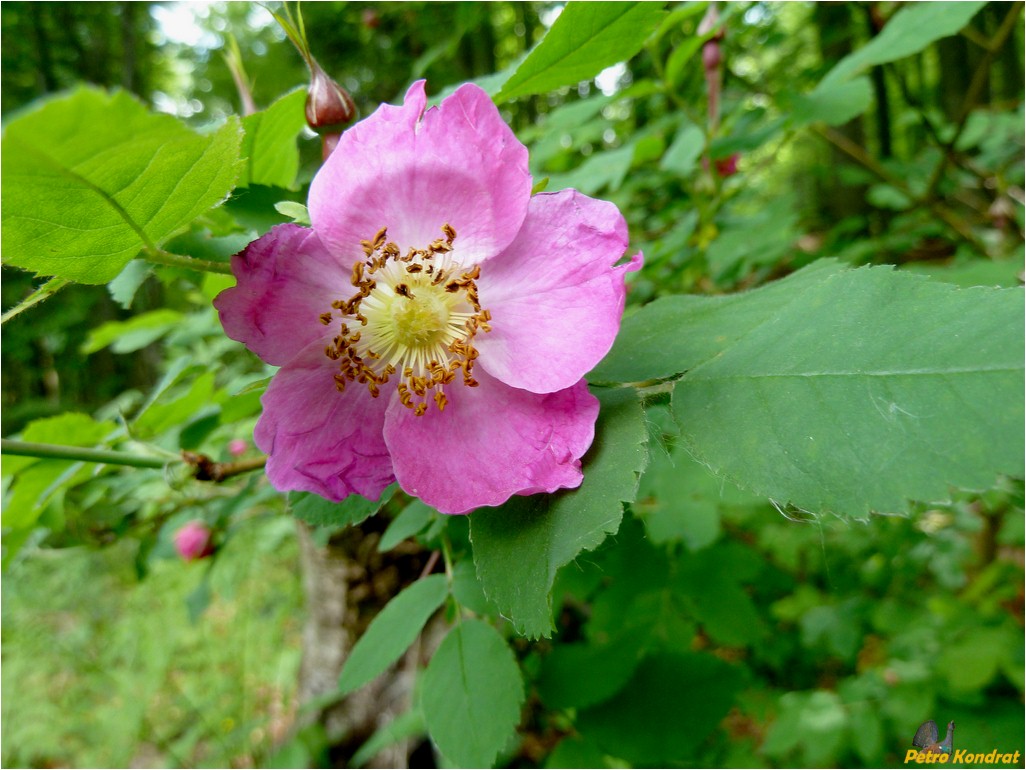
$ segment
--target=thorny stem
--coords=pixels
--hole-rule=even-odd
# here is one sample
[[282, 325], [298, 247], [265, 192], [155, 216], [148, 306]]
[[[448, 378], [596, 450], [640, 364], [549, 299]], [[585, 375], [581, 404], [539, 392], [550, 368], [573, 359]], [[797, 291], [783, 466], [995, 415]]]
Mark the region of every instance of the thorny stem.
[[79, 461], [142, 468], [161, 469], [175, 463], [183, 463], [193, 467], [193, 475], [197, 480], [219, 482], [234, 476], [260, 469], [266, 464], [266, 457], [236, 462], [221, 463], [212, 461], [204, 455], [191, 452], [183, 452], [180, 458], [176, 457], [171, 459], [96, 448], [30, 442], [8, 439], [0, 439], [0, 454], [41, 458]]
[[158, 248], [147, 248], [144, 253], [147, 260], [154, 263], [174, 267], [180, 267], [203, 272], [209, 272], [232, 275], [231, 266], [227, 263], [204, 260], [168, 252]]

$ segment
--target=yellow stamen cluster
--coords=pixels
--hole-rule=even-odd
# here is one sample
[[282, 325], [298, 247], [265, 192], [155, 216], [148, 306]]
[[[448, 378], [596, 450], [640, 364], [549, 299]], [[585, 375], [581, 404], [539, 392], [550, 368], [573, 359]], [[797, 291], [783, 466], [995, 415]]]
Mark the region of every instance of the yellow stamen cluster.
[[[480, 306], [476, 282], [480, 275], [479, 265], [466, 270], [451, 259], [456, 232], [448, 223], [441, 227], [444, 238], [435, 240], [424, 249], [409, 249], [404, 256], [396, 244], [387, 240], [387, 228], [383, 228], [369, 241], [362, 241], [366, 261], [354, 264], [351, 281], [357, 292], [349, 298], [331, 303], [342, 317], [340, 331], [324, 353], [339, 364], [340, 370], [335, 376], [336, 387], [341, 393], [349, 382], [365, 383], [373, 397], [379, 397], [381, 389], [395, 373], [401, 372], [397, 386], [400, 402], [420, 416], [427, 412], [429, 396], [441, 411], [448, 403], [443, 389], [461, 373], [464, 386], [477, 387], [472, 371], [478, 352], [472, 343], [477, 333], [490, 331], [490, 312]], [[320, 315], [321, 323], [330, 325], [335, 314], [330, 311]]]

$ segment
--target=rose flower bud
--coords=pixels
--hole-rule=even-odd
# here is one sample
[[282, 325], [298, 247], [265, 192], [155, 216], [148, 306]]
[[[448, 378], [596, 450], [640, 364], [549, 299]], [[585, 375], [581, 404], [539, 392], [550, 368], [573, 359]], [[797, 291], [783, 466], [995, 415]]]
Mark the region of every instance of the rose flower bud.
[[246, 453], [249, 447], [248, 442], [242, 439], [234, 439], [228, 442], [227, 449], [229, 453], [234, 457], [238, 457]]
[[212, 532], [203, 522], [196, 520], [188, 523], [174, 533], [173, 540], [176, 551], [183, 560], [188, 561], [198, 560], [212, 554], [214, 550], [212, 542]]
[[317, 62], [311, 58], [309, 62], [311, 77], [305, 108], [306, 119], [310, 128], [319, 133], [339, 133], [356, 115], [356, 107], [351, 97], [340, 85], [327, 75]]

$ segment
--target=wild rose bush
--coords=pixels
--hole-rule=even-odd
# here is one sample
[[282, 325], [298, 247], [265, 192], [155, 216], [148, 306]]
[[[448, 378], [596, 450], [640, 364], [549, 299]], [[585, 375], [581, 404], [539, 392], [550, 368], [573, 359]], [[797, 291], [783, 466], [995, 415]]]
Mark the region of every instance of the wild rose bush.
[[[264, 749], [269, 762], [315, 763], [331, 743], [367, 741], [345, 761], [358, 766], [399, 741], [425, 739], [448, 766], [622, 766], [883, 764], [924, 719], [957, 717], [967, 746], [1021, 730], [1021, 617], [1001, 608], [1019, 601], [1021, 534], [1023, 310], [1014, 256], [1022, 251], [1021, 118], [980, 109], [944, 126], [916, 158], [874, 160], [840, 129], [871, 109], [871, 68], [895, 67], [971, 24], [982, 3], [919, 4], [897, 10], [872, 40], [756, 109], [730, 77], [730, 34], [758, 35], [760, 7], [572, 2], [524, 59], [475, 83], [413, 82], [391, 100], [364, 109], [313, 59], [303, 26], [289, 13], [278, 18], [312, 72], [309, 89], [289, 91], [265, 109], [198, 130], [125, 94], [80, 86], [10, 118], [3, 137], [3, 263], [46, 279], [4, 315], [25, 324], [59, 304], [71, 284], [103, 285], [127, 310], [144, 284], [163, 286], [166, 305], [92, 328], [81, 349], [132, 355], [158, 341], [166, 359], [150, 393], [128, 391], [92, 415], [72, 411], [29, 422], [5, 444], [4, 569], [42, 548], [138, 539], [138, 573], [171, 556], [203, 576], [187, 605], [193, 621], [204, 613], [221, 565], [255, 522], [295, 517], [307, 559], [349, 547], [352, 572], [371, 575], [352, 596], [387, 594], [373, 613], [350, 607], [361, 637], [316, 693], [321, 720], [354, 692], [412, 662], [419, 683], [395, 722], [343, 737], [305, 728]], [[852, 236], [845, 221], [826, 234], [802, 232], [774, 175], [796, 138], [821, 138], [878, 176], [865, 196], [894, 214], [883, 234]], [[905, 263], [911, 243], [958, 254], [952, 267], [882, 265], [880, 255]], [[627, 61], [615, 94], [586, 94], [584, 83]], [[987, 216], [971, 220], [946, 192], [957, 185]], [[253, 103], [240, 62], [227, 58], [244, 103]], [[1012, 35], [1015, 8], [994, 32], [992, 53]], [[282, 541], [277, 535], [245, 556], [258, 566]], [[994, 702], [985, 721], [975, 710], [984, 691]], [[369, 35], [381, 20], [368, 5], [362, 21]], [[305, 597], [315, 618], [322, 595]]]

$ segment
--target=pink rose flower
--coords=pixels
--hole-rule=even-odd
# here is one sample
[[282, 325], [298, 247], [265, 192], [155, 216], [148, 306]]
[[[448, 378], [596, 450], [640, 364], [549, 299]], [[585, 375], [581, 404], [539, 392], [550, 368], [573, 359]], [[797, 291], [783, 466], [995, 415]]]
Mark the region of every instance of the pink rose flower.
[[201, 521], [195, 520], [188, 523], [175, 532], [173, 539], [175, 548], [181, 558], [186, 561], [191, 561], [203, 558], [213, 553], [212, 534], [209, 528]]
[[640, 267], [641, 254], [616, 267], [628, 245], [626, 223], [615, 206], [570, 190], [533, 196], [526, 152], [483, 89], [468, 84], [427, 112], [423, 80], [411, 86], [401, 107], [386, 105], [348, 130], [312, 182], [308, 204], [312, 226], [278, 225], [231, 260], [237, 283], [214, 300], [226, 333], [272, 365], [281, 366], [262, 398], [264, 410], [255, 430], [255, 442], [269, 457], [265, 472], [278, 490], [306, 490], [336, 501], [356, 492], [373, 500], [391, 482], [444, 513], [464, 513], [521, 495], [578, 487], [582, 480], [580, 459], [591, 444], [599, 407], [582, 378], [609, 350], [619, 327], [625, 296], [624, 274]]

